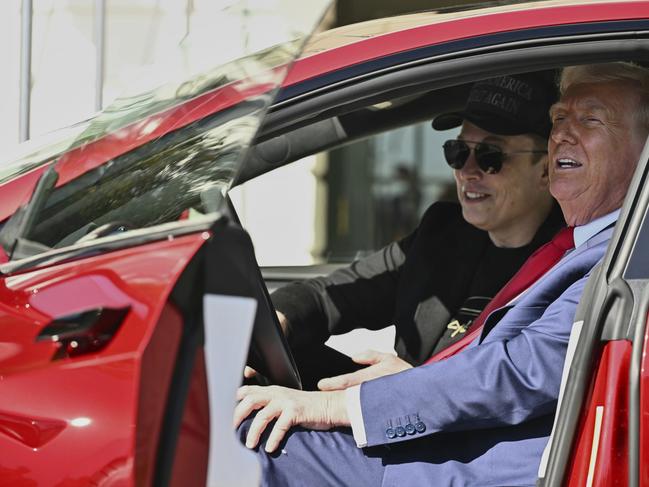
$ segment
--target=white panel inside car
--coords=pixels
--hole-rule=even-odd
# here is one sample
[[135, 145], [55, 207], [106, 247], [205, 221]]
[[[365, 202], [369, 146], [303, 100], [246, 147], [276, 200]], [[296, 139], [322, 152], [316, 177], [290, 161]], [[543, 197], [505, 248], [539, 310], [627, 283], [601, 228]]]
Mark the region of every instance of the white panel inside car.
[[241, 382], [243, 370], [247, 356], [258, 301], [252, 298], [220, 295], [204, 295], [205, 348], [208, 391], [210, 402], [210, 444], [207, 486], [212, 487], [256, 487], [260, 485], [261, 469], [254, 453], [244, 447], [237, 439], [232, 426], [233, 413], [236, 402], [236, 392]]
[[557, 406], [554, 420], [553, 429], [543, 453], [538, 473], [538, 478], [543, 478], [545, 477], [549, 455], [555, 428], [557, 417], [559, 413], [565, 389], [569, 371], [571, 366], [576, 349], [583, 326], [583, 320], [575, 321], [572, 328], [567, 350], [566, 358], [564, 364]]

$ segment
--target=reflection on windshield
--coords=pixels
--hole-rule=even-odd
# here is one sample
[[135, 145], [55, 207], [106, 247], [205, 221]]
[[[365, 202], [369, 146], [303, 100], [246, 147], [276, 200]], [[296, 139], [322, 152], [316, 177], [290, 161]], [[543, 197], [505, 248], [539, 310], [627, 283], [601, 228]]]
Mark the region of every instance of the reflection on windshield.
[[[286, 66], [300, 50], [303, 40], [298, 39], [260, 52], [201, 74], [189, 80], [183, 80], [169, 84], [149, 92], [117, 99], [97, 116], [78, 138], [85, 143], [94, 140], [158, 113], [203, 94], [225, 86], [239, 80], [246, 80], [258, 85], [267, 83], [277, 85], [283, 78]], [[276, 72], [273, 68], [280, 68]]]
[[25, 233], [18, 235], [30, 250], [20, 249], [14, 257], [34, 255], [50, 248], [58, 248], [104, 236], [215, 214], [221, 207], [224, 197], [238, 170], [243, 153], [252, 140], [262, 118], [301, 43], [294, 41], [208, 72], [189, 81], [173, 84], [145, 94], [119, 100], [92, 121], [71, 145], [71, 150], [61, 154], [55, 167], [58, 177], [58, 186], [33, 195], [31, 202], [38, 202]]
[[109, 161], [75, 179], [51, 192], [42, 208], [38, 213], [31, 231], [23, 238], [51, 247], [60, 247], [72, 244], [103, 226], [117, 232], [154, 226], [160, 224], [188, 219], [192, 216], [208, 214], [218, 210], [224, 194], [237, 171], [239, 155], [252, 138], [257, 127], [258, 114], [265, 105], [260, 99], [246, 102], [251, 113], [228, 121], [223, 118], [232, 118], [232, 112], [220, 113], [173, 133], [157, 138], [141, 147]]
[[191, 79], [172, 82], [149, 92], [118, 98], [93, 118], [25, 143], [18, 147], [20, 153], [11, 158], [0, 167], [0, 184], [43, 165], [47, 161], [53, 161], [65, 153], [93, 142], [137, 122], [169, 109], [183, 102], [241, 79], [253, 79], [258, 83], [266, 82], [270, 83], [277, 82], [277, 76], [281, 73], [273, 73], [271, 67], [288, 64], [294, 55], [300, 50], [302, 40], [298, 39], [260, 52], [226, 65], [214, 68]]
[[[293, 39], [206, 72], [187, 80], [176, 81], [144, 94], [120, 98], [97, 116], [81, 126], [65, 149], [59, 143], [22, 159], [11, 171], [14, 178], [16, 168], [33, 168], [57, 161], [49, 173], [51, 184], [39, 183], [27, 206], [16, 212], [0, 231], [0, 245], [16, 259], [38, 255], [46, 251], [134, 230], [153, 229], [137, 235], [158, 235], [154, 227], [165, 224], [165, 232], [182, 231], [186, 219], [208, 223], [215, 219], [223, 205], [224, 196], [239, 170], [243, 156], [259, 126], [264, 113], [272, 101], [292, 62], [298, 55], [314, 24], [322, 15], [328, 0], [317, 0], [295, 18], [289, 13], [283, 27], [277, 26], [273, 39]], [[217, 50], [228, 46], [215, 45]]]

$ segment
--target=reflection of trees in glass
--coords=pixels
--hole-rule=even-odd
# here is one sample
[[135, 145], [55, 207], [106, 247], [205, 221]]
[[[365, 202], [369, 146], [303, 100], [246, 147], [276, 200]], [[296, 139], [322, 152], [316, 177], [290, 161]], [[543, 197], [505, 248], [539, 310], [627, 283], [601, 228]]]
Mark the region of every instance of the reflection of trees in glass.
[[214, 200], [214, 188], [221, 194], [227, 190], [237, 170], [242, 152], [249, 144], [259, 123], [258, 104], [252, 104], [252, 114], [223, 122], [224, 113], [194, 124], [160, 138], [104, 164], [59, 188], [50, 195], [42, 212], [38, 215], [35, 230], [30, 239], [52, 247], [76, 231], [87, 230], [112, 222], [123, 222], [131, 229], [147, 227], [178, 220], [186, 209], [192, 208], [206, 214], [210, 209], [204, 200], [207, 193]]
[[190, 79], [169, 83], [153, 90], [140, 94], [118, 98], [92, 119], [81, 123], [82, 129], [68, 131], [73, 133], [68, 136], [64, 135], [58, 140], [44, 147], [39, 147], [32, 153], [12, 163], [11, 167], [0, 170], [0, 182], [16, 177], [57, 158], [65, 153], [125, 128], [130, 125], [228, 84], [240, 81], [278, 86], [286, 75], [286, 69], [301, 47], [303, 41], [299, 39], [267, 49], [197, 75]]
[[118, 98], [98, 115], [81, 135], [78, 140], [84, 143], [120, 129], [128, 125], [213, 90], [238, 81], [246, 81], [250, 83], [278, 85], [283, 80], [286, 70], [279, 67], [287, 68], [301, 46], [301, 41], [292, 41], [247, 56], [197, 75], [190, 79], [168, 84], [141, 94]]

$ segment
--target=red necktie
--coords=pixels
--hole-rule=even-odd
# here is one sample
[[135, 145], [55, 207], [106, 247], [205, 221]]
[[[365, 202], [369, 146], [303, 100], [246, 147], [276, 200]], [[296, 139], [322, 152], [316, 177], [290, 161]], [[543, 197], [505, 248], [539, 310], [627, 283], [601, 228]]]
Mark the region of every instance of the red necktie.
[[486, 319], [492, 311], [505, 305], [533, 284], [559, 261], [566, 251], [574, 247], [573, 233], [574, 227], [566, 227], [559, 231], [551, 241], [538, 249], [530, 256], [519, 270], [496, 295], [476, 318], [473, 323], [470, 332], [461, 339], [428, 359], [424, 364], [440, 361], [461, 351], [481, 333]]

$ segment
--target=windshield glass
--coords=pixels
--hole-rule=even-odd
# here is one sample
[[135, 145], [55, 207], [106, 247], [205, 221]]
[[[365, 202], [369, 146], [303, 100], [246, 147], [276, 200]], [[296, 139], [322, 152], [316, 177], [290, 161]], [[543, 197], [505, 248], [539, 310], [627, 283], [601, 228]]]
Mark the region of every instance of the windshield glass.
[[[145, 93], [118, 99], [83, 127], [65, 150], [49, 151], [48, 156], [54, 154], [55, 161], [41, 178], [27, 206], [20, 211], [16, 222], [7, 226], [16, 237], [12, 241], [5, 235], [0, 238], [14, 260], [107, 236], [116, 237], [136, 230], [149, 229], [164, 224], [181, 227], [189, 221], [212, 221], [221, 209], [227, 192], [265, 112], [284, 78], [291, 63], [299, 54], [308, 34], [322, 15], [328, 2], [321, 1], [296, 25], [287, 26], [283, 35], [286, 40], [272, 47], [205, 71], [186, 80], [170, 83]], [[291, 2], [281, 1], [284, 8]]]

